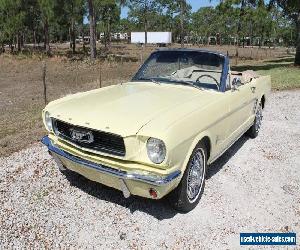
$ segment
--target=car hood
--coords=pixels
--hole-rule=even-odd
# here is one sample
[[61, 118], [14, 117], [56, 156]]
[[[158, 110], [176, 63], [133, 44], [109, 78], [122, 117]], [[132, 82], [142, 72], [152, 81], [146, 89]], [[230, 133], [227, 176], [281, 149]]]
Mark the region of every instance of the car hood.
[[156, 117], [171, 109], [176, 110], [176, 107], [190, 101], [195, 98], [201, 96], [205, 92], [191, 87], [178, 85], [164, 84], [157, 84], [150, 82], [131, 82], [129, 83], [121, 84], [68, 96], [60, 99], [49, 104], [45, 109], [50, 112], [50, 115], [55, 118], [75, 125], [91, 128], [107, 132], [118, 134], [124, 137], [134, 135], [144, 126]]

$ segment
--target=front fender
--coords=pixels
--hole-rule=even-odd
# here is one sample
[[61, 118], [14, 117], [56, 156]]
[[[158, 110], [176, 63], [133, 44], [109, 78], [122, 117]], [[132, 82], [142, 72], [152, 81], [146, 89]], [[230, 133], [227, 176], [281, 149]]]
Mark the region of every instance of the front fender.
[[[172, 166], [176, 165], [178, 170], [179, 169], [183, 174], [185, 170], [192, 153], [197, 144], [204, 138], [207, 137], [210, 141], [210, 145], [211, 145], [212, 145], [211, 141], [212, 135], [208, 130], [205, 130], [183, 141], [171, 150], [170, 155], [170, 160], [169, 164]], [[207, 150], [211, 152], [213, 150], [212, 146], [211, 146]]]

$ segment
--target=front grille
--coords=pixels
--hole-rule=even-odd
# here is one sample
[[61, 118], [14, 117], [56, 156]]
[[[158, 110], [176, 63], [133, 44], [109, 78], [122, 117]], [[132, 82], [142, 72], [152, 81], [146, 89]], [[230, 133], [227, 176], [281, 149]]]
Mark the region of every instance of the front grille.
[[[114, 155], [119, 156], [125, 156], [125, 148], [124, 141], [122, 137], [118, 135], [104, 132], [91, 129], [73, 125], [59, 120], [54, 120], [53, 123], [54, 130], [56, 135], [80, 147], [94, 150]], [[83, 133], [91, 133], [93, 138], [92, 142], [83, 142], [76, 139], [72, 138], [72, 134], [71, 134], [73, 130]]]

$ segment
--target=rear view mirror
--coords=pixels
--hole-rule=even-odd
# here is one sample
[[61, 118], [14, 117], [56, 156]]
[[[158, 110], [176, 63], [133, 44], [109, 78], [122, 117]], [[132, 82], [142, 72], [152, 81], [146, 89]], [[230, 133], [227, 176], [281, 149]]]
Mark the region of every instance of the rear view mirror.
[[232, 81], [232, 89], [235, 90], [240, 86], [242, 85], [241, 79], [237, 77], [235, 77]]

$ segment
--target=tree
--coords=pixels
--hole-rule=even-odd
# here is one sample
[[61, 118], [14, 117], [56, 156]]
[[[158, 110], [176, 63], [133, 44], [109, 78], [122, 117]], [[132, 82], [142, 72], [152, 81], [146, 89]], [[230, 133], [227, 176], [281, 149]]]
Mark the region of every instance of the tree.
[[52, 18], [53, 18], [53, 14], [54, 4], [53, 0], [38, 0], [38, 2], [40, 10], [41, 15], [41, 19], [43, 23], [44, 33], [44, 48], [47, 54], [50, 54], [50, 47], [49, 28], [49, 24]]
[[177, 34], [178, 33], [180, 37], [181, 46], [183, 47], [184, 45], [184, 38], [187, 32], [188, 25], [191, 14], [191, 11], [192, 7], [188, 4], [186, 0], [158, 0], [158, 1], [165, 11], [167, 18], [170, 22], [170, 26], [173, 33]]
[[298, 0], [271, 0], [270, 5], [272, 5], [276, 4], [281, 8], [283, 9], [284, 14], [288, 16], [295, 24], [296, 28], [296, 35], [297, 33], [296, 42], [296, 53], [294, 63], [295, 65], [300, 66], [300, 1]]
[[153, 13], [158, 12], [159, 8], [160, 7], [158, 2], [154, 0], [128, 0], [128, 4], [130, 12], [129, 13], [129, 18], [137, 20], [138, 22], [143, 23], [145, 35], [145, 47], [147, 44], [147, 37], [148, 27], [149, 17], [151, 12]]
[[96, 21], [94, 5], [94, 0], [87, 0], [89, 16], [90, 35], [90, 55], [92, 60], [94, 60], [96, 57]]
[[23, 2], [24, 8], [26, 14], [25, 15], [24, 25], [27, 27], [27, 31], [31, 33], [33, 46], [36, 47], [37, 39], [37, 34], [40, 27], [40, 17], [41, 15], [38, 3], [36, 0], [27, 0]]
[[21, 37], [21, 33], [24, 28], [25, 13], [23, 9], [22, 8], [22, 4], [21, 0], [12, 1], [8, 0], [1, 0], [0, 3], [0, 36], [2, 51], [4, 47], [4, 42], [8, 42], [10, 44], [11, 50], [12, 52], [14, 49], [14, 45], [13, 47], [14, 42], [18, 42], [18, 51], [22, 50], [21, 49], [21, 43], [20, 41]]
[[75, 53], [76, 47], [76, 25], [77, 25], [82, 22], [83, 17], [84, 13], [84, 4], [83, 0], [67, 0], [65, 3], [65, 7], [64, 9], [69, 21], [70, 29], [70, 36], [72, 52]]
[[[216, 19], [213, 23], [213, 27], [215, 30], [215, 32], [219, 34], [219, 45], [222, 45], [224, 39], [224, 42], [231, 45], [231, 44], [235, 42], [234, 35], [236, 32], [238, 24], [239, 17], [239, 13], [240, 9], [236, 7], [231, 6], [228, 2], [223, 2], [216, 6], [215, 19]], [[241, 27], [243, 27], [245, 31], [246, 29], [246, 24], [251, 24], [251, 20], [247, 20], [247, 23]]]
[[[243, 23], [244, 23], [247, 16], [247, 7], [251, 6], [255, 6], [257, 0], [233, 0], [228, 0], [229, 3], [233, 5], [238, 5], [240, 6], [239, 13], [238, 22], [236, 32], [236, 52], [235, 57], [237, 58], [239, 57], [238, 50], [239, 42], [242, 35]], [[244, 47], [244, 42], [245, 40], [244, 35], [242, 41], [243, 41], [243, 45]], [[221, 0], [221, 3], [225, 1]], [[262, 0], [258, 0], [259, 1], [264, 1]]]
[[192, 26], [194, 27], [194, 31], [197, 38], [197, 41], [199, 36], [201, 37], [202, 44], [204, 43], [203, 38], [204, 36], [207, 40], [207, 44], [209, 44], [209, 37], [212, 35], [216, 35], [216, 25], [218, 15], [216, 10], [212, 7], [202, 7], [196, 12], [192, 14]]
[[181, 46], [183, 49], [184, 45], [184, 25], [185, 17], [187, 6], [186, 0], [179, 0], [178, 3], [179, 1], [180, 15], [180, 28], [181, 32], [180, 33]]
[[96, 9], [96, 13], [97, 19], [99, 19], [101, 26], [100, 25], [100, 30], [104, 32], [104, 39], [105, 47], [106, 47], [108, 43], [110, 46], [111, 40], [111, 30], [113, 25], [117, 25], [118, 22], [119, 24], [120, 18], [120, 5], [119, 7], [115, 0], [100, 0], [102, 1], [98, 2], [95, 8]]

